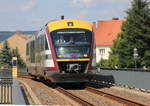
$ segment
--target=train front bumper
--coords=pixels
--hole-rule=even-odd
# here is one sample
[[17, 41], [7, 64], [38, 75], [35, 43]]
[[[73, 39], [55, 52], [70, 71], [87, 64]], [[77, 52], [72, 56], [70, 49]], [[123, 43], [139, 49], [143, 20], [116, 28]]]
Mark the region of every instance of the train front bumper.
[[93, 76], [92, 74], [85, 74], [81, 73], [83, 74], [68, 73], [57, 73], [53, 74], [49, 75], [48, 74], [47, 79], [51, 80], [51, 82], [62, 83], [74, 83], [79, 82], [80, 83], [85, 82], [89, 82]]

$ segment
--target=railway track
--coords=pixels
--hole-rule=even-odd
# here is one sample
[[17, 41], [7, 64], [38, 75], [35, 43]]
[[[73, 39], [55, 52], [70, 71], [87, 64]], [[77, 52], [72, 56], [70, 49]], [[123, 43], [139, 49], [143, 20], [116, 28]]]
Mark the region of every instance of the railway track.
[[56, 88], [56, 90], [60, 92], [69, 97], [78, 103], [84, 106], [94, 106], [94, 105], [76, 96], [64, 89], [60, 87]]
[[19, 74], [18, 77], [18, 78], [22, 78], [31, 79], [33, 77], [29, 75], [23, 75]]
[[[112, 94], [109, 94], [109, 93], [97, 90], [95, 88], [89, 87], [87, 87], [84, 89], [92, 93], [96, 94], [100, 96], [102, 96], [115, 101], [121, 104], [129, 106], [146, 106], [146, 104], [137, 102], [137, 101], [132, 100], [122, 97], [117, 96]], [[71, 99], [84, 106], [94, 106], [94, 105], [82, 99], [77, 96], [76, 96], [68, 91], [60, 87], [56, 88], [56, 90], [65, 95], [71, 98]]]
[[[97, 96], [102, 96], [109, 99], [124, 105], [131, 106], [146, 106], [146, 104], [141, 102], [138, 102], [134, 100], [121, 96], [117, 96], [113, 94], [111, 94], [107, 92], [101, 91], [91, 87], [87, 87], [83, 90], [85, 90], [94, 94], [99, 95]], [[68, 97], [72, 100], [81, 105], [86, 106], [94, 106], [94, 105], [86, 100], [82, 99], [77, 95], [75, 95], [68, 90], [65, 90], [65, 89], [61, 87], [58, 87], [53, 90], [55, 90]], [[31, 79], [32, 77], [28, 75], [18, 75], [19, 78], [22, 78]]]
[[109, 94], [109, 93], [97, 90], [95, 88], [89, 87], [84, 88], [86, 89], [86, 90], [101, 96], [114, 100], [122, 104], [130, 106], [146, 106], [146, 104], [137, 102], [123, 97], [116, 96], [112, 94]]

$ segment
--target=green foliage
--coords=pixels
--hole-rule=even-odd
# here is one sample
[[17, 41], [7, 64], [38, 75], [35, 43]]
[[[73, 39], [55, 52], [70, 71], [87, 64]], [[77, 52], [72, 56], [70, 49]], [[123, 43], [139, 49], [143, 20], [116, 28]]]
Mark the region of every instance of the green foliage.
[[117, 55], [110, 54], [110, 57], [108, 61], [109, 65], [109, 67], [115, 68], [116, 67], [120, 67], [118, 63], [119, 61], [119, 59]]
[[12, 60], [11, 50], [9, 46], [7, 41], [5, 41], [2, 48], [0, 52], [0, 61], [1, 59], [0, 64], [2, 66], [7, 67], [11, 66], [11, 58]]
[[17, 57], [18, 65], [18, 66], [22, 67], [26, 67], [24, 66], [26, 65], [24, 61], [20, 56], [18, 49], [19, 48], [13, 49], [11, 50], [7, 41], [5, 41], [2, 48], [0, 52], [0, 66], [3, 67], [10, 67], [12, 64], [11, 60], [12, 62], [12, 57]]
[[97, 62], [97, 67], [108, 67], [109, 65], [108, 60], [101, 59], [99, 62], [98, 64]]
[[138, 67], [142, 67], [145, 65], [150, 66], [150, 58], [148, 61], [149, 56], [150, 44], [150, 11], [149, 4], [148, 0], [133, 0], [131, 8], [127, 10], [127, 14], [126, 21], [123, 23], [122, 28], [122, 33], [119, 34], [117, 39], [114, 42], [114, 44], [111, 49], [112, 50], [109, 61], [110, 61], [110, 66], [112, 66], [116, 65], [120, 67], [134, 67], [133, 49], [136, 47], [138, 49], [138, 53], [139, 55], [137, 61], [137, 65]]
[[150, 67], [150, 50], [149, 50], [145, 52], [143, 64], [144, 66], [148, 66], [149, 69]]

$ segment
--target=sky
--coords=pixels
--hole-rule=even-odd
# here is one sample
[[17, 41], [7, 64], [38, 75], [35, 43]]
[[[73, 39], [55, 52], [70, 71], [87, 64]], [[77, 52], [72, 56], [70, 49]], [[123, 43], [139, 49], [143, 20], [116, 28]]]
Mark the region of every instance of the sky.
[[131, 0], [0, 0], [0, 31], [27, 31], [40, 30], [48, 21], [60, 19], [61, 16], [64, 15], [66, 20], [67, 19], [76, 19], [85, 20], [91, 22], [91, 23], [100, 20], [110, 20], [115, 17], [116, 18], [123, 19], [127, 16], [126, 15], [125, 11], [131, 6]]

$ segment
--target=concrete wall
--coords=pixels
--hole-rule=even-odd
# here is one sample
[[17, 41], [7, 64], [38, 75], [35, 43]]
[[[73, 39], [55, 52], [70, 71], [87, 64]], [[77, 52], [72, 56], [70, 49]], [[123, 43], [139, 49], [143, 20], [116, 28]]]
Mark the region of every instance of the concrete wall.
[[[100, 70], [97, 74], [97, 75], [94, 79], [100, 80], [104, 80], [110, 82], [116, 83], [119, 84], [128, 85], [132, 87], [147, 89], [149, 89], [150, 91], [150, 71], [144, 71], [140, 70], [142, 71], [137, 70], [133, 71], [129, 70]], [[113, 78], [110, 78], [114, 80], [112, 81], [109, 80], [111, 79], [105, 79], [99, 77], [101, 76], [110, 76]]]

